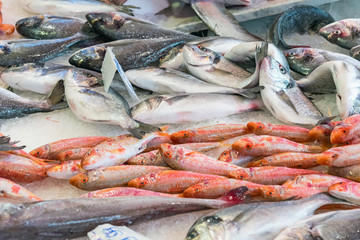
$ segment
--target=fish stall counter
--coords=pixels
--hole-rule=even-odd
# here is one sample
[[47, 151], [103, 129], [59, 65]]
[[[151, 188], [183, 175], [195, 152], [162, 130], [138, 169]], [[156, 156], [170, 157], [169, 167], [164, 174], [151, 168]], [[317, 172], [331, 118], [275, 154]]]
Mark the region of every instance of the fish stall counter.
[[[28, 152], [45, 144], [68, 138], [91, 136], [100, 136], [113, 137], [128, 133], [118, 126], [100, 123], [89, 123], [80, 121], [69, 108], [49, 112], [30, 114], [26, 116], [0, 120], [1, 125], [0, 132], [5, 135], [9, 135], [13, 141], [21, 141], [17, 144], [26, 145], [24, 150]], [[328, 0], [320, 0], [316, 1], [300, 0], [285, 1], [279, 0], [270, 1], [262, 0], [255, 0], [247, 7], [236, 7], [231, 10], [237, 20], [252, 34], [264, 38], [277, 14], [295, 5], [304, 4], [309, 4], [320, 7], [328, 12], [337, 20], [348, 18], [360, 18], [360, 0], [344, 0], [340, 1]], [[197, 34], [207, 34], [205, 26], [194, 13], [189, 6], [184, 5], [178, 16], [173, 15], [168, 8], [169, 4], [166, 0], [158, 0], [142, 2], [135, 0], [128, 0], [126, 4], [140, 7], [140, 9], [133, 9], [136, 17], [151, 21], [168, 28], [192, 32], [200, 32]], [[134, 230], [151, 239], [169, 239], [169, 235], [174, 240], [185, 238], [191, 226], [203, 215], [215, 210], [205, 210], [196, 212], [181, 214], [156, 220], [149, 220], [129, 226]], [[170, 123], [167, 131], [171, 133], [190, 128], [194, 128], [224, 123], [246, 124], [251, 121], [278, 124], [284, 124], [265, 109], [230, 115], [226, 117], [215, 117], [197, 122], [187, 123]], [[88, 192], [77, 188], [69, 184], [69, 180], [62, 180], [49, 177], [42, 180], [29, 183], [21, 183], [21, 185], [43, 200], [78, 198]], [[285, 41], [294, 45], [306, 45], [341, 53], [348, 54], [348, 50], [330, 43], [318, 35], [300, 35], [295, 33], [285, 36]], [[10, 24], [15, 24], [19, 19], [36, 15], [24, 10], [21, 4], [28, 1], [2, 0], [3, 23]], [[335, 94], [311, 94], [312, 100], [324, 116], [335, 116], [339, 115], [335, 100]], [[51, 63], [59, 63], [69, 65], [68, 60], [71, 55], [80, 48], [70, 50], [64, 55], [50, 60]], [[43, 95], [15, 90], [14, 91], [22, 96], [38, 100], [43, 99]], [[152, 92], [136, 89], [140, 102], [153, 96]], [[132, 107], [138, 102], [131, 99], [124, 86], [120, 86], [123, 95]], [[17, 38], [24, 38], [16, 32], [11, 35], [4, 35], [0, 36], [2, 40]], [[307, 200], [303, 200], [302, 204], [307, 204]], [[208, 30], [209, 36], [214, 34]], [[320, 202], [324, 200], [311, 199]], [[31, 7], [29, 0], [27, 7]], [[78, 239], [87, 239], [86, 236]], [[8, 200], [0, 200], [4, 203]], [[157, 124], [158, 128], [163, 125]], [[131, 57], [130, 55], [121, 58]], [[204, 110], [203, 115], [207, 114]]]

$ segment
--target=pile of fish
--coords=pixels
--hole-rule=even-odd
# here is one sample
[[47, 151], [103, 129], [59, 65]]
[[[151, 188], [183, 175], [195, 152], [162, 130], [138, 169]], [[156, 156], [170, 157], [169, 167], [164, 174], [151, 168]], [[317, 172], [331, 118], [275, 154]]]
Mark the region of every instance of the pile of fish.
[[[16, 238], [59, 239], [81, 236], [101, 223], [128, 224], [141, 220], [210, 208], [223, 208], [199, 219], [189, 231], [186, 239], [331, 239], [335, 235], [352, 239], [359, 238], [357, 218], [358, 210], [331, 211], [313, 216], [316, 209], [333, 203], [354, 207], [360, 204], [360, 135], [360, 105], [359, 101], [360, 65], [360, 19], [346, 19], [337, 21], [325, 11], [309, 5], [292, 7], [277, 17], [271, 26], [265, 41], [242, 28], [224, 5], [233, 5], [235, 1], [190, 1], [191, 7], [218, 37], [204, 37], [162, 28], [156, 24], [130, 16], [137, 7], [121, 5], [127, 1], [93, 0], [70, 1], [56, 0], [21, 0], [26, 10], [41, 15], [19, 20], [16, 24], [16, 31], [28, 39], [4, 41], [0, 43], [0, 66], [6, 67], [0, 77], [13, 91], [31, 91], [48, 96], [43, 101], [31, 101], [6, 89], [0, 88], [0, 118], [12, 118], [69, 107], [74, 115], [81, 121], [117, 125], [131, 134], [110, 137], [96, 136], [65, 139], [43, 145], [27, 153], [4, 136], [0, 138], [0, 197], [26, 202], [0, 204], [0, 239]], [[160, 124], [183, 124], [228, 116], [265, 108], [277, 119], [290, 125], [280, 125], [250, 121], [246, 124], [220, 124], [168, 133], [169, 127]], [[80, 199], [43, 200], [17, 183], [40, 181], [48, 177], [65, 179], [73, 186], [88, 191]], [[316, 32], [332, 43], [350, 50], [351, 56], [308, 47], [289, 46], [284, 40], [283, 35], [293, 33]], [[335, 93], [340, 121], [332, 121], [336, 116], [325, 117], [306, 94]], [[82, 48], [72, 53], [68, 65], [50, 64], [46, 62], [75, 48]], [[155, 93], [149, 98], [129, 105], [134, 99], [129, 99], [124, 89], [136, 95], [142, 89]], [[105, 77], [109, 72], [107, 65], [116, 64], [120, 74], [110, 84]], [[237, 1], [236, 5], [248, 5], [249, 1]]]

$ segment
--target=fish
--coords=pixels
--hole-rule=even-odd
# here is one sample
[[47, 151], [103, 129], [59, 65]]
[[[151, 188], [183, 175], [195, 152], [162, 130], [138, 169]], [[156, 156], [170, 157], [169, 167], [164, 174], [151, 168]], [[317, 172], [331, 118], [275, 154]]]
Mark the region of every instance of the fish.
[[146, 190], [136, 188], [124, 187], [118, 187], [114, 188], [108, 188], [90, 192], [87, 193], [82, 195], [81, 198], [105, 198], [112, 197], [133, 196], [150, 196], [169, 197], [174, 197], [176, 198], [183, 197], [182, 194], [170, 194], [162, 193]]
[[219, 155], [218, 160], [221, 161], [233, 164], [239, 166], [243, 166], [256, 159], [258, 159], [258, 156], [249, 156], [241, 154], [237, 151], [232, 148], [229, 148], [223, 152]]
[[232, 164], [220, 161], [216, 159], [207, 156], [201, 153], [190, 150], [175, 145], [165, 144], [161, 144], [159, 151], [164, 160], [172, 169], [179, 170], [193, 171], [194, 172], [217, 175], [226, 176], [231, 172], [241, 168]]
[[358, 136], [357, 132], [360, 130], [360, 114], [355, 114], [344, 119], [334, 127], [332, 131], [330, 136], [330, 140], [332, 144], [343, 144], [349, 141]]
[[20, 204], [4, 203], [0, 205], [0, 213], [2, 217], [0, 221], [0, 234], [3, 239], [50, 239], [63, 239], [79, 237], [85, 235], [100, 224], [109, 223], [119, 225], [130, 225], [134, 223], [167, 216], [188, 212], [203, 210], [210, 208], [218, 208], [230, 205], [227, 201], [215, 199], [200, 199], [180, 198], [158, 197], [136, 196], [134, 197], [119, 197], [99, 199], [100, 198], [79, 198], [69, 199], [49, 200], [33, 203], [24, 203]]
[[144, 152], [150, 151], [154, 150], [159, 149], [160, 145], [163, 143], [168, 143], [172, 144], [172, 142], [170, 138], [171, 134], [170, 135], [167, 131], [166, 133], [167, 129], [168, 126], [164, 126], [159, 128], [163, 131], [158, 133], [159, 136], [153, 139], [147, 144], [145, 149]]
[[87, 13], [86, 17], [88, 21], [97, 33], [102, 35], [111, 40], [130, 39], [155, 39], [153, 38], [164, 39], [168, 38], [171, 39], [177, 39], [177, 38], [188, 41], [200, 38], [192, 35], [176, 31], [163, 28], [155, 24], [148, 21], [133, 17], [127, 15], [119, 12], [96, 12]]
[[[131, 108], [131, 113], [134, 119], [150, 124], [171, 123], [177, 123], [196, 122], [208, 119], [213, 119], [219, 117], [224, 117], [230, 115], [261, 108], [262, 104], [259, 100], [251, 100], [235, 95], [207, 93], [195, 93], [197, 94], [175, 95], [166, 95], [151, 97], [139, 103]], [[209, 108], [209, 102], [212, 102], [212, 108]]]
[[188, 129], [176, 132], [171, 134], [170, 139], [175, 143], [181, 143], [204, 142], [210, 142], [221, 141], [247, 134], [248, 130], [246, 126], [242, 124], [218, 124], [214, 125], [203, 127], [192, 129]]
[[245, 193], [255, 196], [259, 194], [259, 188], [263, 185], [245, 181], [234, 179], [222, 178], [220, 179], [215, 179], [207, 180], [191, 186], [185, 190], [184, 189], [183, 195], [184, 197], [193, 198], [208, 198], [206, 199], [218, 198], [222, 196], [227, 192], [231, 190], [242, 186], [246, 186], [249, 190]]
[[275, 166], [291, 168], [311, 168], [319, 165], [316, 161], [318, 155], [319, 157], [319, 154], [313, 153], [299, 153], [285, 152], [262, 158], [259, 160], [250, 162], [247, 166], [248, 167], [254, 167], [271, 166]]
[[33, 101], [22, 97], [6, 89], [0, 88], [0, 119], [6, 119], [18, 117], [23, 117], [29, 115], [27, 114], [32, 114], [42, 112], [50, 112], [55, 110], [62, 109], [68, 106], [62, 102], [64, 95], [64, 90], [63, 85], [59, 82], [54, 88], [50, 94], [42, 101]]
[[89, 151], [91, 148], [86, 147], [84, 148], [77, 148], [63, 151], [58, 154], [56, 158], [57, 159], [63, 162], [64, 161], [70, 160], [74, 160], [81, 159], [85, 153]]
[[239, 67], [219, 54], [200, 45], [188, 44], [184, 46], [183, 53], [186, 67], [189, 72], [196, 77], [210, 83], [222, 86], [241, 89], [246, 88], [251, 88], [257, 86], [258, 82], [258, 74], [252, 74], [245, 70]]
[[101, 123], [116, 125], [118, 125], [129, 132], [135, 137], [140, 138], [147, 133], [160, 130], [159, 128], [154, 126], [137, 121], [131, 116], [129, 106], [125, 98], [113, 90], [111, 88], [107, 93], [105, 90], [103, 84], [102, 86], [101, 74], [83, 69], [76, 69], [74, 68], [69, 70], [65, 78], [65, 95], [70, 108], [74, 114], [78, 119], [86, 122]]
[[10, 142], [10, 137], [4, 135], [0, 133], [0, 151], [13, 151], [20, 150], [26, 147], [24, 146], [19, 146], [13, 145], [19, 142], [18, 141], [12, 142]]
[[224, 178], [224, 177], [216, 175], [200, 173], [188, 171], [172, 170], [163, 171], [158, 173], [150, 173], [131, 180], [128, 183], [128, 187], [132, 187], [159, 192], [166, 193], [182, 193], [186, 189], [191, 186], [209, 179]]
[[344, 146], [332, 148], [320, 154], [317, 158], [317, 163], [323, 165], [331, 166], [336, 167], [344, 167], [351, 166], [356, 164], [360, 164], [360, 153], [359, 148], [360, 144], [356, 144], [352, 145]]
[[186, 44], [180, 44], [176, 46], [175, 46], [159, 59], [159, 68], [171, 69], [180, 71], [184, 72], [188, 70], [186, 70], [185, 62], [183, 54], [183, 46]]
[[72, 17], [57, 16], [45, 14], [46, 15], [38, 15], [26, 18], [21, 19], [16, 22], [15, 26], [18, 33], [27, 38], [36, 39], [40, 40], [43, 39], [51, 39], [64, 38], [72, 36], [79, 32], [85, 23], [83, 19]]
[[[318, 67], [324, 63], [330, 61], [341, 60], [353, 65], [358, 69], [360, 69], [360, 63], [349, 56], [344, 54], [329, 51], [321, 49], [313, 48], [306, 48], [298, 47], [300, 48], [295, 48], [284, 51], [284, 54], [292, 70], [304, 75], [308, 75]], [[320, 77], [321, 75], [317, 76]]]
[[299, 142], [311, 142], [312, 139], [308, 136], [309, 132], [309, 130], [305, 128], [293, 126], [286, 125], [268, 124], [260, 122], [247, 122], [247, 127], [249, 130], [257, 135], [267, 135], [276, 136], [288, 139], [292, 141]]
[[349, 49], [358, 45], [360, 45], [360, 18], [347, 18], [349, 19], [344, 19], [331, 23], [323, 27], [319, 31], [320, 35], [330, 42], [344, 48]]
[[74, 176], [69, 180], [70, 184], [80, 189], [91, 191], [106, 188], [117, 187], [122, 186], [126, 186], [129, 181], [133, 179], [137, 178], [148, 173], [158, 173], [169, 169], [168, 167], [156, 166], [151, 166], [122, 165], [118, 166], [103, 167], [80, 173]]
[[328, 172], [329, 174], [345, 178], [360, 182], [360, 164], [355, 164], [357, 165], [354, 165], [346, 167], [330, 167], [328, 168]]
[[335, 203], [340, 203], [342, 201], [323, 194], [319, 194], [309, 198], [298, 200], [292, 200], [280, 202], [261, 202], [241, 204], [219, 210], [206, 215], [197, 220], [189, 230], [185, 239], [190, 240], [221, 239], [225, 240], [236, 239], [252, 239], [272, 240], [285, 228], [293, 225], [297, 222], [309, 216], [313, 215], [314, 211], [318, 208], [325, 205]]
[[42, 201], [42, 199], [36, 196], [36, 195], [25, 188], [7, 179], [3, 178], [0, 177], [0, 198], [9, 198], [18, 200], [26, 202], [37, 201]]
[[30, 155], [43, 159], [55, 159], [58, 155], [60, 153], [67, 150], [76, 148], [87, 147], [93, 147], [97, 145], [106, 140], [110, 139], [110, 137], [102, 136], [91, 136], [89, 137], [84, 137], [72, 138], [64, 139], [46, 144], [36, 148], [29, 152]]
[[301, 169], [282, 167], [266, 166], [258, 167], [244, 168], [233, 171], [228, 174], [228, 177], [253, 182], [255, 183], [268, 185], [271, 184], [281, 184], [290, 179], [292, 179], [300, 175], [315, 174], [319, 172], [313, 170]]
[[319, 125], [311, 129], [309, 133], [309, 137], [316, 140], [320, 142], [324, 142], [329, 143], [330, 141], [330, 136], [334, 127], [341, 121], [336, 121], [334, 122], [330, 122], [322, 124]]
[[238, 94], [247, 97], [253, 97], [254, 94], [249, 91], [245, 90], [222, 86], [217, 85], [203, 81], [189, 74], [181, 72], [176, 70], [151, 67], [141, 69], [132, 69], [126, 71], [126, 75], [131, 83], [137, 87], [161, 94], [178, 94], [201, 93], [215, 93], [234, 94]]
[[329, 240], [338, 238], [339, 239], [356, 239], [360, 238], [360, 234], [357, 230], [360, 210], [358, 209], [352, 209], [354, 210], [333, 211], [313, 216], [306, 218], [283, 230], [274, 240], [280, 240], [313, 239], [320, 239]]
[[91, 70], [100, 72], [106, 51], [108, 47], [112, 47], [112, 51], [122, 67], [124, 71], [131, 69], [150, 66], [154, 66], [158, 65], [159, 59], [174, 47], [185, 42], [179, 39], [125, 39], [97, 45], [78, 50], [69, 59], [69, 63], [74, 66]]
[[205, 37], [189, 42], [189, 44], [191, 44], [200, 45], [217, 53], [223, 56], [232, 49], [240, 44], [245, 44], [248, 42], [232, 37], [210, 36], [212, 37]]
[[329, 187], [328, 190], [329, 194], [337, 198], [346, 200], [347, 201], [353, 203], [357, 205], [360, 205], [360, 184], [356, 182], [351, 181], [349, 182], [339, 182]]
[[302, 34], [306, 32], [318, 32], [322, 27], [335, 21], [335, 20], [330, 14], [323, 10], [319, 8], [313, 6], [307, 5], [298, 5], [288, 9], [278, 16], [273, 22], [269, 30], [268, 35], [268, 41], [272, 43], [279, 48], [284, 50], [292, 48], [283, 39], [284, 35], [296, 32]]
[[360, 60], [360, 45], [356, 46], [354, 46], [354, 47], [350, 49], [350, 53], [351, 57], [355, 58], [356, 60]]
[[60, 179], [69, 179], [83, 171], [81, 168], [81, 159], [77, 159], [79, 160], [75, 160], [65, 161], [63, 162], [59, 165], [54, 166], [47, 170], [46, 174], [51, 177], [53, 178]]
[[152, 151], [146, 152], [145, 153], [141, 153], [132, 157], [128, 159], [125, 163], [129, 165], [143, 165], [162, 166], [168, 166], [157, 149]]
[[70, 1], [64, 0], [21, 0], [20, 3], [26, 11], [37, 14], [50, 14], [62, 16], [82, 16], [87, 13], [96, 11], [101, 12], [121, 11], [126, 13], [132, 15], [132, 9], [139, 8], [129, 5], [121, 5], [111, 4], [95, 0], [74, 0]]
[[284, 138], [273, 136], [263, 135], [255, 136], [241, 139], [233, 143], [232, 148], [237, 151], [241, 154], [253, 156], [266, 156], [280, 153], [284, 152], [315, 153], [319, 153], [325, 151], [324, 147], [320, 146], [312, 145], [306, 145], [294, 142]]
[[18, 66], [14, 66], [9, 68], [4, 69], [0, 74], [0, 79], [14, 89], [24, 91], [30, 91], [41, 94], [50, 94], [56, 85], [58, 81], [64, 79], [67, 72], [70, 68], [69, 66], [61, 65], [41, 66], [35, 63], [29, 63]]

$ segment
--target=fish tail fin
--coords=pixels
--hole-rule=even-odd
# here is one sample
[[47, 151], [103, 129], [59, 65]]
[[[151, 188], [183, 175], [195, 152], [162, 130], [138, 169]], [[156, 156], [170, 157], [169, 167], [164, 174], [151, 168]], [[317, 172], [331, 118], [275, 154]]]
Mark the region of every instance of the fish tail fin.
[[116, 9], [121, 12], [123, 12], [129, 15], [134, 16], [133, 11], [133, 9], [139, 9], [141, 8], [136, 6], [130, 5], [119, 5], [121, 6], [116, 6]]
[[324, 124], [328, 123], [332, 120], [336, 118], [338, 116], [331, 116], [329, 117], [325, 117], [319, 120], [316, 125]]
[[55, 86], [49, 95], [47, 96], [46, 100], [49, 104], [50, 105], [50, 109], [54, 110], [66, 108], [68, 106], [66, 102], [62, 102], [64, 98], [64, 93], [65, 93], [63, 81], [59, 81]]
[[262, 61], [268, 54], [268, 44], [267, 42], [263, 42], [262, 41], [261, 46], [258, 46], [257, 44], [256, 48], [255, 59], [257, 66], [258, 64], [258, 63]]
[[159, 127], [149, 124], [144, 123], [139, 121], [135, 121], [137, 122], [139, 126], [136, 128], [130, 129], [126, 129], [135, 137], [141, 139], [145, 134], [153, 132], [159, 132], [162, 130]]

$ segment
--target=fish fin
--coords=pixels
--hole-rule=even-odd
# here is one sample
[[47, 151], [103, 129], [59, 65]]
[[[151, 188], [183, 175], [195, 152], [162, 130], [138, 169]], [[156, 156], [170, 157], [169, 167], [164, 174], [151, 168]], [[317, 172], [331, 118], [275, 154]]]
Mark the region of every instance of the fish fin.
[[247, 89], [241, 89], [239, 90], [239, 94], [245, 97], [250, 99], [254, 99], [256, 98], [258, 93], [266, 87], [262, 86], [258, 86], [256, 87], [255, 87]]
[[127, 129], [131, 134], [133, 136], [140, 139], [147, 133], [155, 132], [159, 132], [162, 130], [158, 127], [150, 124], [148, 124], [138, 121], [134, 120], [138, 123], [139, 126], [136, 128], [131, 129]]
[[[189, 94], [184, 94], [186, 95], [180, 95], [165, 99], [165, 101], [169, 103], [169, 105], [172, 105], [173, 103], [182, 99], [184, 99], [190, 96]], [[162, 100], [164, 100], [163, 98]]]
[[140, 9], [140, 7], [138, 7], [130, 5], [121, 5], [119, 6], [114, 7], [118, 10], [118, 11], [123, 12], [131, 16], [134, 16], [132, 8], [133, 9]]
[[59, 80], [49, 95], [47, 96], [46, 101], [47, 101], [53, 106], [60, 102], [64, 99], [65, 92], [64, 87], [64, 82], [61, 80], [60, 82]]
[[236, 204], [243, 203], [245, 199], [246, 195], [245, 194], [248, 190], [249, 189], [245, 186], [241, 186], [241, 187], [233, 189], [226, 193], [221, 197], [219, 199], [235, 205]]
[[296, 113], [297, 114], [299, 114], [296, 108], [290, 99], [284, 91], [285, 90], [279, 90], [281, 91], [277, 91], [276, 94], [280, 97], [281, 97], [283, 101], [287, 103]]
[[256, 49], [255, 58], [255, 60], [256, 64], [260, 63], [268, 54], [268, 43], [266, 42], [262, 42], [260, 47], [258, 44], [255, 49]]
[[64, 101], [65, 102], [61, 102], [50, 107], [51, 110], [57, 110], [64, 109], [68, 107], [68, 103]]
[[171, 126], [167, 125], [163, 125], [165, 126], [160, 127], [160, 129], [162, 132], [166, 132], [169, 128]]
[[328, 123], [332, 120], [336, 118], [337, 117], [339, 116], [332, 116], [330, 117], [325, 117], [319, 120], [316, 125], [318, 125]]

